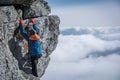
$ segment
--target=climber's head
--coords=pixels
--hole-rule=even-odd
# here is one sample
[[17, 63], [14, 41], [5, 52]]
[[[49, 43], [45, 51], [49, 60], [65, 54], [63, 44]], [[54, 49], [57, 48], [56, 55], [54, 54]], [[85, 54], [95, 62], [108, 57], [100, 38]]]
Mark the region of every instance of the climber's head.
[[34, 34], [35, 34], [35, 30], [33, 28], [33, 24], [32, 23], [28, 23], [28, 25], [26, 27], [26, 31], [28, 36], [30, 36]]

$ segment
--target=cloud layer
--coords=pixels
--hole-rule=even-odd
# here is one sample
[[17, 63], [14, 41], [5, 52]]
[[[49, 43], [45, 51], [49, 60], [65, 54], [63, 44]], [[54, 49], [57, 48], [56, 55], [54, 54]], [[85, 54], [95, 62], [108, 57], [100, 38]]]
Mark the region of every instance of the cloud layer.
[[[59, 39], [59, 43], [57, 48], [51, 56], [51, 60], [50, 65], [49, 65], [45, 75], [43, 76], [42, 80], [118, 80], [120, 79], [120, 49], [116, 52], [113, 51], [117, 49], [120, 48], [120, 42], [120, 40], [118, 39], [106, 40], [99, 38], [99, 36], [96, 36], [92, 34], [85, 34], [83, 35], [60, 35]], [[107, 51], [107, 50], [109, 51], [110, 50], [114, 52], [111, 53], [106, 56], [105, 57], [103, 53]], [[115, 29], [110, 27], [111, 28], [105, 28], [110, 30], [110, 34], [112, 29], [113, 33], [118, 33]], [[100, 31], [102, 30], [104, 34], [107, 31], [102, 27], [97, 30]], [[101, 55], [97, 57], [90, 54], [94, 53], [92, 52], [96, 52], [96, 54]], [[97, 29], [91, 28], [93, 32]], [[92, 55], [88, 57], [85, 57], [89, 55]], [[119, 31], [119, 26], [118, 29]], [[99, 33], [97, 34], [99, 35]]]

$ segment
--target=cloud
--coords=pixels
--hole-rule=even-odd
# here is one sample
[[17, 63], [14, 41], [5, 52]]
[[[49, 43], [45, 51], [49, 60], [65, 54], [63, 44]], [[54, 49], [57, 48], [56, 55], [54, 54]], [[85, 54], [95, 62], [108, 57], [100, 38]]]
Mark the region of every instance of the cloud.
[[43, 80], [118, 80], [120, 79], [119, 75], [120, 76], [119, 72], [120, 70], [119, 66], [120, 66], [119, 62], [120, 60], [120, 56], [118, 55], [112, 55], [105, 57], [101, 57], [93, 59], [94, 58], [88, 58], [75, 63], [76, 62], [64, 63], [65, 62], [61, 63], [53, 63], [51, 64], [50, 62], [49, 69], [47, 69], [46, 78]]
[[[117, 50], [115, 49], [120, 48], [120, 40], [113, 40], [115, 39], [108, 41], [110, 40], [104, 40], [99, 38], [99, 36], [97, 37], [91, 34], [87, 34], [83, 35], [71, 35], [63, 36], [65, 35], [60, 35], [59, 39], [59, 43], [57, 48], [51, 56], [51, 61], [45, 74], [42, 78], [41, 80], [119, 80], [120, 78], [120, 66], [120, 51], [116, 52], [113, 50]], [[94, 52], [96, 51], [98, 55], [99, 54], [102, 56], [96, 57], [86, 57], [86, 55], [88, 55]], [[111, 33], [113, 30], [112, 34], [113, 33], [118, 33], [118, 31], [115, 31], [114, 28], [109, 27], [107, 31], [109, 31], [111, 31], [109, 32], [106, 33]], [[106, 56], [105, 57], [103, 53], [107, 51], [108, 50], [109, 50], [113, 51], [111, 55], [111, 53]], [[98, 31], [103, 31], [103, 33], [106, 32], [106, 30], [102, 27], [97, 30]], [[93, 31], [95, 30], [93, 27], [91, 31], [95, 32]]]
[[59, 16], [61, 20], [61, 27], [81, 26], [85, 27], [83, 26], [95, 26], [93, 27], [98, 26], [120, 26], [120, 5], [118, 3], [112, 2], [108, 2], [110, 3], [93, 4], [84, 5], [70, 6], [66, 6], [62, 7], [52, 8], [52, 13], [50, 14], [55, 14]]
[[111, 27], [103, 27], [105, 28], [101, 27], [73, 27], [75, 28], [71, 27], [68, 27], [64, 29], [64, 28], [65, 27], [61, 28], [61, 34], [63, 35], [67, 35], [65, 36], [70, 35], [83, 35], [90, 34], [98, 38], [105, 40], [110, 40], [108, 41], [116, 40], [120, 40], [120, 37], [117, 36], [120, 36], [120, 27], [113, 27], [115, 28]]
[[[103, 52], [107, 50], [112, 50], [110, 51], [117, 49], [115, 48], [120, 48], [120, 41], [108, 41], [102, 40], [92, 35], [88, 35], [76, 36], [73, 35], [72, 37], [72, 35], [68, 36], [62, 36], [62, 34], [59, 38], [59, 42], [58, 47], [56, 50], [57, 55], [54, 55], [53, 53], [52, 57], [54, 57], [54, 61], [55, 61], [59, 62], [57, 61], [63, 62], [68, 61], [66, 62], [73, 61], [78, 61], [80, 59], [85, 57], [91, 53], [96, 52]], [[66, 45], [63, 45], [64, 44]]]

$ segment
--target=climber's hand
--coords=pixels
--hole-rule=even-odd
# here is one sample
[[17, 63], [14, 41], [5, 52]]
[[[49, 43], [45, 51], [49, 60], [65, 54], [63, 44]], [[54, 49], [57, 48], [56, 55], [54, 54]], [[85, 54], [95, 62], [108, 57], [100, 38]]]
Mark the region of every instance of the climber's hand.
[[30, 20], [34, 25], [34, 19], [32, 18], [30, 18]]
[[19, 21], [20, 25], [22, 25], [23, 27], [24, 23], [24, 22], [21, 18]]

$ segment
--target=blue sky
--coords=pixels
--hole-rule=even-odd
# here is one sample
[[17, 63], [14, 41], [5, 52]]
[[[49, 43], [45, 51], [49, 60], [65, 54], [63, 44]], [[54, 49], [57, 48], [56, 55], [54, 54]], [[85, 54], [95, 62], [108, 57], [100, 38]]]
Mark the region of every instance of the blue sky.
[[101, 26], [105, 27], [106, 26], [111, 26], [115, 27], [116, 26], [120, 26], [120, 7], [119, 0], [47, 0], [52, 10], [51, 14], [54, 15], [58, 15], [60, 18], [61, 22], [60, 26], [63, 27], [72, 27], [70, 26], [74, 27], [79, 26], [81, 27], [88, 26], [86, 27], [91, 26], [95, 26], [93, 27], [99, 26], [97, 27]]
[[114, 1], [112, 2], [117, 1], [115, 2], [120, 2], [119, 0], [45, 0], [48, 1], [51, 6], [54, 7], [66, 6], [73, 5], [83, 5], [84, 3], [84, 5], [88, 4], [92, 4], [101, 3], [109, 2]]
[[73, 5], [86, 4], [91, 3], [98, 2], [98, 0], [48, 0], [49, 4], [52, 4], [50, 5], [54, 7], [63, 6]]

